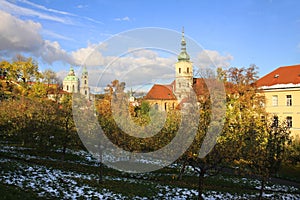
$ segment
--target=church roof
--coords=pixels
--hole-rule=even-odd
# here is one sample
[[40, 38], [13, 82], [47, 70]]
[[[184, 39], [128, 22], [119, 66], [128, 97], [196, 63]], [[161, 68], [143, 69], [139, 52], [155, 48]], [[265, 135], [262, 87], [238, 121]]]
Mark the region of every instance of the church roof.
[[64, 81], [78, 81], [78, 77], [76, 77], [73, 67], [71, 65], [70, 70], [68, 74], [64, 79]]
[[86, 66], [84, 66], [82, 71], [82, 75], [88, 75], [88, 72]]
[[[174, 93], [175, 88], [176, 84], [174, 83], [176, 82], [175, 80], [169, 85], [165, 85], [155, 84], [150, 90], [145, 97], [145, 99], [152, 100], [176, 100], [176, 97]], [[208, 90], [204, 79], [202, 78], [193, 78], [193, 89], [195, 93], [197, 96], [204, 95], [208, 92]]]
[[176, 98], [173, 92], [173, 89], [171, 85], [165, 85], [155, 84], [150, 90], [145, 97], [145, 99], [150, 100], [176, 100]]
[[300, 84], [300, 65], [293, 65], [291, 66], [283, 66], [278, 68], [266, 75], [259, 79], [256, 83], [258, 87], [266, 88], [269, 87], [275, 87], [279, 86], [291, 87], [297, 84]]

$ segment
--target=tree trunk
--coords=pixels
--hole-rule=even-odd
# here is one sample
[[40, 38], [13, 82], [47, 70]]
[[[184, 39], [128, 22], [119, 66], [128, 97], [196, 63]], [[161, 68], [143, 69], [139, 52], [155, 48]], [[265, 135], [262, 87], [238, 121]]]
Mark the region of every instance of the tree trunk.
[[103, 170], [102, 155], [102, 149], [100, 144], [99, 147], [99, 180], [98, 181], [99, 185], [103, 183]]
[[178, 180], [182, 180], [182, 177], [185, 171], [186, 166], [187, 162], [188, 161], [184, 161], [182, 167], [181, 166], [180, 171], [178, 176]]
[[203, 195], [202, 197], [203, 192], [204, 180], [205, 171], [203, 170], [202, 169], [200, 173], [199, 173], [198, 188], [198, 200], [204, 200]]
[[259, 197], [258, 199], [260, 200], [263, 199], [263, 195], [266, 181], [267, 180], [263, 177], [261, 180], [261, 185]]

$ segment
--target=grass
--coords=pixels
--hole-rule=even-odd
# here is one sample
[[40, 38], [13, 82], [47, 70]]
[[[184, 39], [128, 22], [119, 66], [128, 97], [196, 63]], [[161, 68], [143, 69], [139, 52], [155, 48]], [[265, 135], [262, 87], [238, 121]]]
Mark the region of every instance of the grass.
[[30, 190], [24, 190], [16, 186], [11, 185], [7, 185], [0, 183], [0, 198], [3, 200], [13, 200], [20, 199], [24, 200], [41, 199], [45, 199], [38, 196], [37, 194]]
[[299, 164], [295, 166], [296, 165], [283, 165], [280, 170], [278, 174], [278, 177], [289, 180], [294, 181], [300, 183], [300, 162]]

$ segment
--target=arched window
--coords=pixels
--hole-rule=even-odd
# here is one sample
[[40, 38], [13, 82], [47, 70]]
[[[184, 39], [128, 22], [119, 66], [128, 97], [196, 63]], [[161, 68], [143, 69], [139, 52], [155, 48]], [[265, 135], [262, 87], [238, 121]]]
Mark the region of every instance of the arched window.
[[187, 73], [189, 73], [189, 67], [187, 67]]
[[76, 91], [75, 90], [75, 86], [73, 84], [72, 88], [72, 92]]
[[179, 68], [179, 73], [181, 73], [181, 68]]
[[87, 95], [87, 90], [85, 90], [85, 95]]
[[167, 110], [167, 103], [164, 104], [165, 110], [166, 112]]
[[87, 80], [84, 80], [84, 84], [86, 85], [87, 84]]
[[155, 110], [158, 110], [158, 103], [155, 103], [155, 107], [154, 105]]
[[69, 85], [67, 85], [66, 89], [67, 87], [67, 91], [69, 91]]

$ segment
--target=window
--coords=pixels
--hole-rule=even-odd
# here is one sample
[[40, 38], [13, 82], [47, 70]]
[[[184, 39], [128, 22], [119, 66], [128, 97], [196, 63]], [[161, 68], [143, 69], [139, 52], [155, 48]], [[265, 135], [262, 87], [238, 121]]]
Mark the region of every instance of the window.
[[181, 68], [179, 68], [179, 73], [181, 73]]
[[84, 80], [84, 84], [86, 85], [87, 84], [87, 80]]
[[292, 117], [291, 116], [287, 116], [286, 120], [287, 124], [287, 125], [290, 129], [292, 126]]
[[75, 86], [73, 84], [72, 88], [72, 92], [76, 91], [75, 90]]
[[189, 66], [187, 69], [187, 73], [189, 73]]
[[286, 95], [287, 105], [288, 106], [292, 106], [292, 95]]
[[67, 91], [69, 91], [69, 85], [67, 85]]
[[278, 116], [274, 116], [273, 118], [273, 122], [272, 127], [278, 127]]
[[278, 95], [273, 95], [272, 98], [272, 106], [278, 106]]
[[165, 110], [166, 112], [167, 110], [167, 103], [164, 104]]
[[87, 90], [85, 90], [85, 95], [87, 95]]

